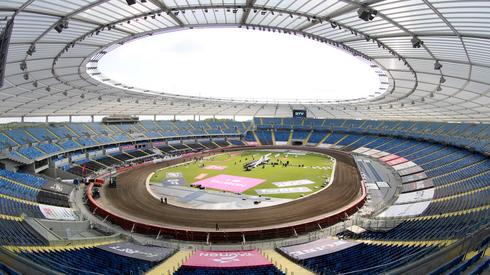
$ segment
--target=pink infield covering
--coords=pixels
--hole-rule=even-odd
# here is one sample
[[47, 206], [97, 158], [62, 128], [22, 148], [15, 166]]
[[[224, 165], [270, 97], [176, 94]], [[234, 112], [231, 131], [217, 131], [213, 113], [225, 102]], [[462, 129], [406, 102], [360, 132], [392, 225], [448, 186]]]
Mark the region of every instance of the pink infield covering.
[[213, 165], [209, 165], [205, 167], [203, 167], [203, 169], [214, 170], [223, 170], [227, 167], [225, 166]]
[[215, 176], [210, 178], [195, 182], [194, 185], [200, 185], [204, 187], [223, 190], [232, 192], [236, 193], [240, 193], [249, 189], [255, 186], [264, 182], [266, 180], [262, 179], [252, 178], [236, 176], [222, 174], [222, 175]]
[[193, 179], [195, 179], [200, 180], [206, 177], [208, 174], [204, 173], [202, 173], [200, 174]]

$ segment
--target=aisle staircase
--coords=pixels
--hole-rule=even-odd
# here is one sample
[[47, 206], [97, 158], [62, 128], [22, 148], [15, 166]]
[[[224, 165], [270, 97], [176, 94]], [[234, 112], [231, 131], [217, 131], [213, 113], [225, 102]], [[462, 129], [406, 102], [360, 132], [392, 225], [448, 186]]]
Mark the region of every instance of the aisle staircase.
[[255, 131], [252, 131], [252, 133], [258, 145], [262, 145], [261, 142], [258, 137]]
[[180, 268], [181, 265], [191, 256], [193, 252], [191, 251], [179, 251], [167, 259], [162, 263], [145, 274], [148, 275], [170, 275]]
[[306, 138], [305, 137], [304, 144], [306, 144], [310, 141], [309, 140], [313, 133], [313, 130], [311, 130]]
[[288, 138], [287, 145], [291, 145], [292, 141], [293, 134], [293, 130], [292, 132], [291, 130]]
[[317, 143], [317, 146], [324, 143], [327, 139], [332, 133], [333, 132], [328, 132], [325, 136], [321, 141]]
[[271, 262], [279, 269], [288, 275], [313, 275], [314, 273], [296, 264], [289, 260], [285, 257], [274, 250], [264, 250], [260, 252], [262, 253], [262, 255], [268, 259]]

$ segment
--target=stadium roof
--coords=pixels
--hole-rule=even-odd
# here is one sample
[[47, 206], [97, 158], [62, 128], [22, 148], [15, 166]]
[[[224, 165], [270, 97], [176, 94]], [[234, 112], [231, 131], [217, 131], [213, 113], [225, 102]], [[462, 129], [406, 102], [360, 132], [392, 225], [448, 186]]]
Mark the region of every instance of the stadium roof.
[[[0, 117], [128, 114], [141, 115], [184, 115], [291, 116], [291, 109], [307, 109], [311, 117], [464, 121], [490, 121], [490, 5], [489, 1], [403, 0], [334, 1], [328, 0], [295, 1], [287, 0], [187, 0], [136, 0], [132, 6], [125, 0], [10, 0], [0, 2], [0, 18], [10, 18], [16, 14], [10, 43], [4, 87], [0, 91]], [[211, 26], [228, 26], [286, 32], [338, 46], [356, 54], [362, 55], [376, 63], [388, 77], [388, 89], [378, 96], [350, 102], [315, 103], [272, 103], [235, 101], [172, 96], [127, 86], [123, 83], [104, 84], [112, 80], [97, 80], [97, 61], [112, 45], [155, 33], [190, 28]], [[359, 10], [369, 14], [378, 11], [372, 21], [361, 20], [358, 15]], [[412, 47], [421, 40], [420, 48]], [[0, 25], [3, 29], [7, 21], [3, 20]]]

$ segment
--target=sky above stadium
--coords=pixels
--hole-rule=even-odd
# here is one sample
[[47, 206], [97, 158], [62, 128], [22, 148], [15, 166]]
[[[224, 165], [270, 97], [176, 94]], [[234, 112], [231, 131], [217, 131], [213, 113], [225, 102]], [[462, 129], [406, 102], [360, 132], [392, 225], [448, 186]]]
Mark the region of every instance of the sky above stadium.
[[222, 98], [269, 100], [336, 100], [366, 97], [379, 89], [380, 83], [379, 77], [364, 61], [327, 44], [287, 34], [232, 28], [218, 28], [214, 29], [195, 29], [154, 35], [129, 42], [105, 55], [99, 62], [99, 70], [107, 77], [130, 86], [168, 93], [195, 96]]

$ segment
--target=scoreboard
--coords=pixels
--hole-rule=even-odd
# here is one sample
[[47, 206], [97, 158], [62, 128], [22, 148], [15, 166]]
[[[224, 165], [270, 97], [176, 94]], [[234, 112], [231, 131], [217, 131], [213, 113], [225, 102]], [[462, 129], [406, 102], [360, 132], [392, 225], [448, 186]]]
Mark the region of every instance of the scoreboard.
[[307, 114], [306, 110], [293, 110], [293, 118], [306, 118]]

